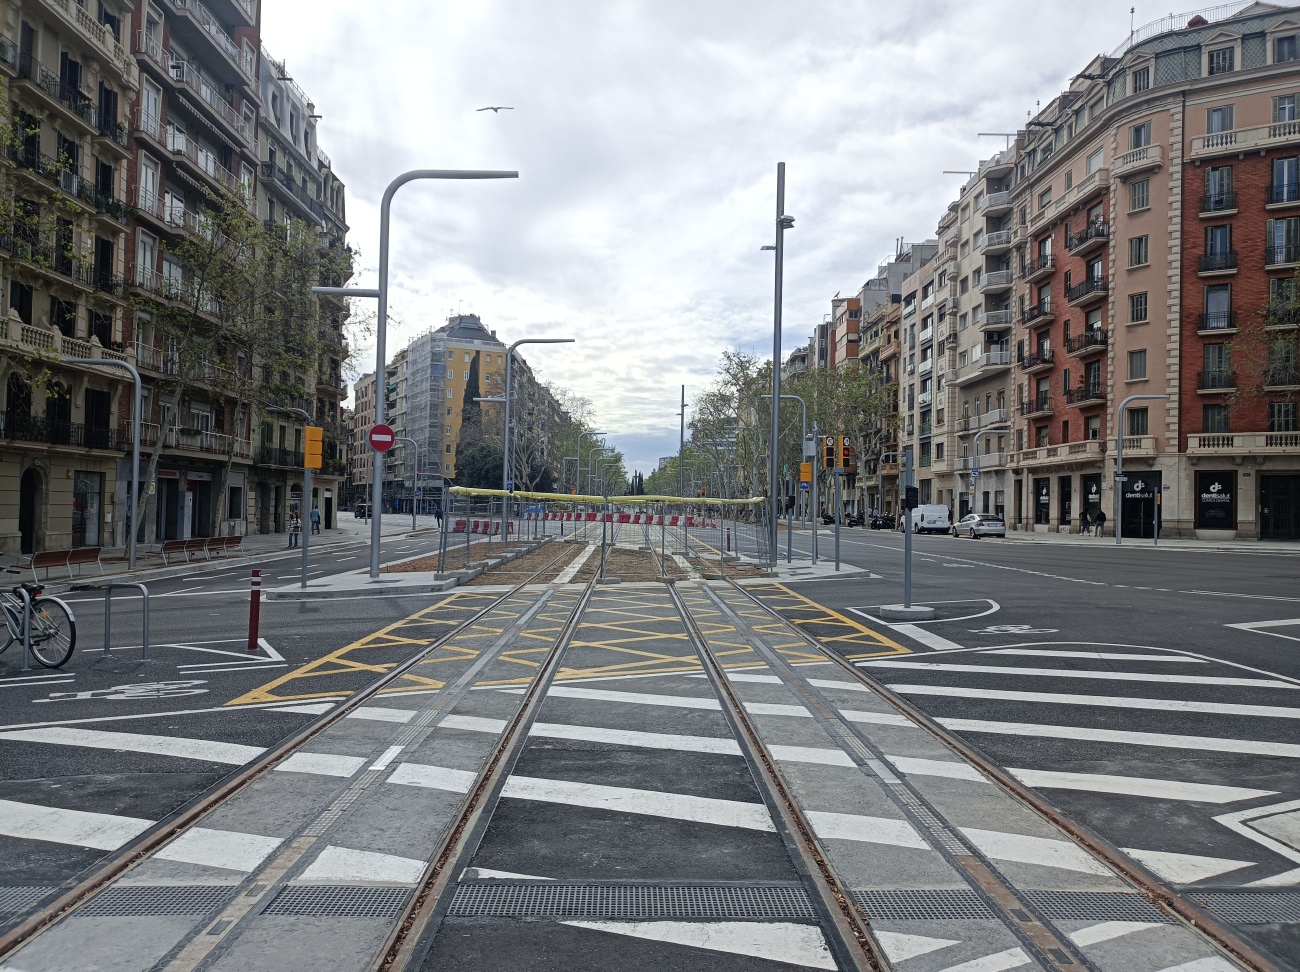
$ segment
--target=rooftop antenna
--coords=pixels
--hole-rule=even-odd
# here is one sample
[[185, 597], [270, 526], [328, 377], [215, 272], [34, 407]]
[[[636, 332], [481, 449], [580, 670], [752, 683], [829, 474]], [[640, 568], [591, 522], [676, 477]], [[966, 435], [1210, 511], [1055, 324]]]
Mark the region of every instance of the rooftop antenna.
[[1130, 44], [1132, 43], [1132, 39], [1134, 35], [1134, 19], [1135, 7], [1130, 7]]

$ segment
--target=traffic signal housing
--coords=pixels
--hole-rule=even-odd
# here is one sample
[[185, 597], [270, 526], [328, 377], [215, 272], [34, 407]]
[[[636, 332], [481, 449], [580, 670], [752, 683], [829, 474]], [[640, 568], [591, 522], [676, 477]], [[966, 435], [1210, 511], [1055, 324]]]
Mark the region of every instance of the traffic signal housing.
[[823, 464], [825, 469], [829, 470], [836, 468], [836, 461], [838, 445], [836, 436], [825, 436], [823, 440], [824, 447], [823, 452]]
[[307, 426], [305, 430], [304, 448], [304, 468], [317, 470], [322, 468], [323, 448], [323, 427]]
[[847, 436], [839, 436], [839, 445], [840, 467], [845, 473], [855, 473], [857, 470], [857, 458], [849, 437]]

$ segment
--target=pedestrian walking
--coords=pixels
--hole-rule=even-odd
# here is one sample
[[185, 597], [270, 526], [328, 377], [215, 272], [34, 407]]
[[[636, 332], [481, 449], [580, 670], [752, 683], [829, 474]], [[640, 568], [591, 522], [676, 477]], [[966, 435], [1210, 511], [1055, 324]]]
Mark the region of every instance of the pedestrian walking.
[[1104, 510], [1099, 509], [1095, 516], [1096, 531], [1095, 535], [1100, 538], [1104, 533], [1104, 527], [1106, 520], [1106, 515]]
[[1091, 534], [1091, 522], [1089, 511], [1086, 507], [1082, 510], [1080, 518], [1081, 533], [1086, 534]]
[[443, 513], [440, 506], [435, 506], [433, 512], [437, 524], [440, 528], [443, 520]]
[[319, 508], [313, 508], [310, 512], [311, 533], [318, 536], [321, 532], [321, 513]]
[[289, 531], [289, 539], [288, 548], [296, 548], [299, 544], [299, 536], [301, 532], [301, 520], [296, 511], [290, 514]]

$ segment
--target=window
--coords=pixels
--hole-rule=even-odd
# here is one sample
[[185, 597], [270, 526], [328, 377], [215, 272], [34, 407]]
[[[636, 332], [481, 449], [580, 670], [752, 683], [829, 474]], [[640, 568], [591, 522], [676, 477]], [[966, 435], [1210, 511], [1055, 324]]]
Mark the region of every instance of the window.
[[1232, 131], [1234, 127], [1234, 105], [1229, 105], [1207, 109], [1207, 134], [1217, 134]]
[[1223, 329], [1232, 327], [1231, 304], [1231, 287], [1224, 285], [1206, 287], [1205, 294], [1205, 314], [1201, 326], [1201, 330]]
[[1280, 158], [1272, 160], [1272, 183], [1269, 189], [1268, 203], [1296, 202], [1300, 197], [1300, 172], [1298, 172], [1298, 159], [1293, 158]]
[[1203, 433], [1225, 434], [1230, 432], [1229, 407], [1225, 405], [1203, 405]]
[[1130, 186], [1130, 213], [1150, 208], [1150, 183], [1149, 179], [1133, 182]]
[[1206, 226], [1205, 235], [1206, 255], [1224, 257], [1231, 252], [1231, 225]]
[[1270, 402], [1269, 406], [1268, 419], [1268, 432], [1295, 432], [1300, 430], [1300, 424], [1298, 424], [1298, 412], [1300, 412], [1300, 405], [1294, 402]]
[[1149, 121], [1130, 128], [1129, 145], [1130, 150], [1142, 148], [1151, 144], [1152, 140], [1152, 123]]
[[1296, 60], [1298, 55], [1297, 50], [1297, 36], [1291, 36], [1277, 38], [1274, 42], [1274, 63]]
[[1103, 150], [1099, 149], [1087, 158], [1087, 173], [1090, 175], [1098, 170], [1102, 167], [1103, 159]]
[[1038, 199], [1039, 207], [1040, 211], [1045, 210], [1050, 204], [1052, 200], [1052, 192], [1050, 187], [1040, 192]]
[[1065, 188], [1067, 192], [1072, 188], [1073, 182], [1073, 171], [1071, 169], [1065, 173]]
[[1276, 265], [1300, 261], [1300, 217], [1288, 217], [1277, 219], [1269, 219], [1266, 223], [1266, 265]]
[[447, 351], [447, 358], [449, 361], [454, 360], [454, 351]]
[[1129, 238], [1129, 267], [1146, 266], [1149, 262], [1149, 236], [1144, 236]]
[[1235, 197], [1233, 193], [1233, 171], [1231, 166], [1211, 166], [1206, 169], [1205, 197], [1202, 203], [1202, 212], [1235, 209]]
[[447, 417], [451, 417], [453, 413], [453, 410], [451, 406], [447, 406]]
[[1096, 440], [1100, 438], [1101, 420], [1100, 416], [1090, 416], [1085, 419], [1085, 439]]
[[[446, 396], [449, 400], [453, 398], [453, 389], [449, 388], [446, 391]], [[449, 413], [450, 415], [450, 410]]]
[[1296, 97], [1294, 94], [1285, 96], [1273, 97], [1272, 121], [1276, 123], [1292, 122], [1296, 120]]
[[1045, 425], [1036, 426], [1035, 435], [1035, 447], [1046, 447], [1049, 443], [1049, 427]]
[[[1147, 378], [1147, 354], [1146, 350], [1137, 350], [1128, 352], [1128, 376], [1129, 380], [1139, 380]], [[1144, 432], [1137, 434], [1147, 434]]]
[[1235, 47], [1227, 47], [1210, 51], [1208, 58], [1208, 75], [1214, 75], [1233, 72], [1235, 63]]
[[1147, 90], [1150, 86], [1150, 67], [1145, 67], [1132, 72], [1132, 90], [1134, 94]]
[[966, 294], [969, 290], [969, 277], [961, 277], [959, 284], [959, 294]]
[[1126, 435], [1131, 436], [1145, 436], [1149, 434], [1148, 430], [1149, 410], [1145, 407], [1140, 408], [1131, 408], [1127, 410], [1128, 427]]
[[1019, 211], [1019, 222], [1021, 226], [1027, 225], [1027, 207], [1022, 206]]

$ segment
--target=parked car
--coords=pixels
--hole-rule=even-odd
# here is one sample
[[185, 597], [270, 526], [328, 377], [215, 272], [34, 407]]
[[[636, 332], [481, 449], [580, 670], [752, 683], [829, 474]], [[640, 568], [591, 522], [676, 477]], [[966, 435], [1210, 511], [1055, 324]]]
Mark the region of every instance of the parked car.
[[354, 518], [359, 518], [366, 519], [370, 518], [370, 503], [358, 503], [354, 508]]
[[872, 517], [870, 523], [870, 528], [876, 530], [884, 529], [891, 530], [896, 529], [896, 522], [894, 516], [887, 514], [879, 514]]
[[1004, 520], [999, 516], [991, 514], [970, 513], [951, 527], [951, 535], [955, 537], [966, 536], [972, 539], [976, 539], [986, 536], [1006, 537], [1006, 529]]
[[951, 526], [951, 515], [948, 507], [936, 504], [926, 504], [913, 509], [910, 513], [908, 520], [913, 533], [948, 533]]

